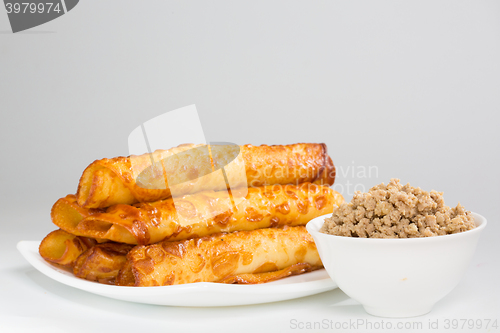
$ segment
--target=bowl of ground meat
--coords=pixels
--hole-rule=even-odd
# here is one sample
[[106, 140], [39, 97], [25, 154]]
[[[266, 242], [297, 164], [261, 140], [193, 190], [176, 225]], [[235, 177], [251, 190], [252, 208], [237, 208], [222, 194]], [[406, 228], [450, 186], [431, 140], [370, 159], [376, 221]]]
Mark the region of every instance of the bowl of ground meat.
[[360, 302], [369, 314], [384, 317], [410, 317], [422, 315], [430, 312], [434, 304], [448, 294], [458, 284], [473, 256], [480, 234], [487, 224], [486, 219], [478, 214], [467, 211], [460, 203], [453, 209], [444, 204], [443, 193], [432, 190], [428, 192], [408, 184], [402, 185], [398, 179], [391, 179], [388, 185], [382, 184], [373, 187], [366, 193], [356, 192], [351, 201], [334, 207], [333, 213], [310, 220], [306, 227], [314, 239], [323, 263], [329, 275], [347, 295]]

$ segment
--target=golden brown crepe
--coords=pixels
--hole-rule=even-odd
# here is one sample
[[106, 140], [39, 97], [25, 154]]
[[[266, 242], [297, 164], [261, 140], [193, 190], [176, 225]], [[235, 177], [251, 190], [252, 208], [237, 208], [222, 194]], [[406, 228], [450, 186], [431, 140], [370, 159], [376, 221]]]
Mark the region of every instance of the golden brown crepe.
[[39, 247], [39, 253], [44, 259], [52, 263], [72, 268], [76, 260], [82, 253], [97, 243], [94, 239], [83, 237], [79, 237], [62, 230], [55, 230], [48, 234], [42, 241]]
[[110, 243], [99, 244], [91, 247], [81, 254], [77, 259], [73, 268], [74, 275], [81, 278], [106, 284], [115, 284], [115, 280], [120, 270], [124, 265], [126, 261], [126, 255], [133, 247], [133, 245], [124, 244], [109, 242]]
[[243, 283], [263, 283], [320, 268], [322, 264], [312, 238], [303, 226], [313, 218], [333, 212], [333, 206], [341, 204], [344, 200], [340, 194], [328, 187], [335, 180], [335, 169], [324, 144], [308, 144], [301, 143], [286, 146], [184, 145], [167, 150], [158, 150], [151, 154], [98, 160], [89, 165], [83, 173], [76, 194], [59, 199], [51, 209], [52, 222], [61, 228], [47, 235], [40, 245], [39, 252], [45, 260], [72, 269], [75, 276], [96, 282], [128, 286], [155, 286], [196, 282]]
[[249, 283], [269, 282], [273, 278], [278, 278], [315, 269], [321, 268], [322, 264], [313, 239], [303, 226], [298, 227], [270, 228], [248, 231], [240, 231], [227, 234], [221, 233], [205, 237], [176, 242], [163, 242], [146, 246], [136, 246], [127, 255], [127, 262], [120, 272], [116, 281], [118, 285], [127, 286], [160, 286], [198, 282]]
[[[332, 185], [335, 178], [335, 168], [324, 144], [299, 143], [290, 145], [258, 146], [246, 145], [242, 146], [226, 145], [183, 145], [167, 150], [157, 150], [151, 154], [96, 160], [85, 169], [80, 180], [77, 193], [77, 203], [84, 208], [101, 208], [119, 204], [131, 204], [139, 202], [151, 202], [168, 198], [174, 195], [176, 197], [205, 190], [222, 190], [228, 186], [232, 189], [239, 187], [252, 187], [276, 184], [296, 184], [307, 182], [323, 185]], [[222, 167], [226, 174], [220, 172]]]
[[338, 205], [344, 201], [343, 197], [337, 192], [326, 186], [305, 183], [300, 185], [275, 185], [245, 189], [245, 199], [235, 206], [232, 198], [239, 195], [233, 190], [231, 198], [226, 191], [207, 191], [185, 196], [177, 200], [169, 199], [155, 202], [130, 205], [117, 204], [106, 209], [84, 209], [77, 204], [75, 196], [70, 195], [57, 201], [53, 207], [51, 214], [53, 223], [62, 229], [76, 235], [109, 240], [122, 243], [135, 244], [150, 244], [165, 240], [172, 241], [204, 236], [220, 232], [228, 232], [272, 227], [305, 225], [309, 221], [318, 216], [331, 213], [334, 205]]

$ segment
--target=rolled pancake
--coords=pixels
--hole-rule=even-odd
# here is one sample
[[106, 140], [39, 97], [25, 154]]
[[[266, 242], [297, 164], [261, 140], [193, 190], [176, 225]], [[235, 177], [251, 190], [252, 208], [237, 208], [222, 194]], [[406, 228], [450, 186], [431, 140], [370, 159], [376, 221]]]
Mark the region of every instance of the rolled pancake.
[[73, 269], [74, 276], [81, 278], [106, 284], [115, 284], [115, 280], [120, 270], [124, 265], [126, 261], [126, 255], [133, 247], [133, 245], [123, 244], [110, 242], [96, 245], [88, 249], [79, 256], [75, 262]]
[[[130, 205], [118, 204], [105, 209], [84, 209], [79, 206], [74, 195], [69, 195], [57, 201], [52, 208], [51, 214], [53, 223], [62, 229], [76, 235], [104, 239], [126, 244], [152, 244], [164, 240], [173, 241], [204, 236], [220, 232], [228, 232], [272, 227], [304, 225], [315, 217], [333, 212], [334, 205], [338, 205], [344, 201], [343, 197], [337, 192], [326, 186], [305, 183], [300, 185], [274, 185], [245, 189], [246, 196], [236, 207], [226, 191], [206, 191], [190, 195], [186, 195], [174, 202], [172, 198], [155, 202]], [[237, 190], [231, 192], [232, 196], [238, 196]]]
[[79, 237], [62, 230], [55, 230], [48, 234], [40, 243], [39, 250], [40, 255], [47, 261], [56, 264], [72, 268], [77, 259], [82, 253], [96, 244], [96, 240], [84, 237]]
[[[265, 276], [278, 278], [315, 269], [321, 268], [322, 264], [313, 239], [303, 226], [297, 227], [269, 228], [250, 231], [240, 231], [227, 234], [221, 233], [205, 237], [176, 242], [163, 242], [146, 246], [136, 246], [127, 255], [127, 262], [120, 272], [116, 281], [117, 285], [128, 286], [161, 286], [199, 282], [248, 283], [257, 283], [271, 281]], [[279, 272], [274, 274], [268, 272]]]
[[[77, 192], [77, 201], [80, 206], [86, 208], [103, 208], [118, 204], [131, 204], [139, 202], [152, 202], [169, 198], [174, 194], [171, 188], [175, 188], [175, 197], [207, 190], [221, 190], [225, 188], [252, 187], [279, 184], [296, 184], [307, 182], [323, 185], [332, 185], [335, 178], [335, 168], [324, 144], [300, 143], [291, 145], [255, 146], [213, 145], [209, 146], [188, 144], [165, 150], [157, 150], [151, 154], [96, 160], [85, 169], [80, 180]], [[224, 166], [225, 175], [215, 171]]]

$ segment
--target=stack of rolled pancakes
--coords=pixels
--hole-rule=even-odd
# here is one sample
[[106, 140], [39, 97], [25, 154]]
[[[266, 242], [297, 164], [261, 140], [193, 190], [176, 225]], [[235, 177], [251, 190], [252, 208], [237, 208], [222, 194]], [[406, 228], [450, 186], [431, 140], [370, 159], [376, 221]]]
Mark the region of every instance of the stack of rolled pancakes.
[[[242, 283], [262, 283], [321, 268], [322, 264], [313, 240], [303, 225], [317, 216], [332, 213], [334, 206], [343, 202], [343, 197], [329, 187], [335, 180], [335, 168], [324, 144], [301, 144], [261, 146], [220, 146], [183, 145], [167, 150], [158, 150], [151, 154], [96, 160], [85, 169], [79, 183], [77, 193], [60, 199], [53, 206], [51, 216], [53, 223], [60, 228], [47, 235], [41, 243], [39, 250], [42, 257], [49, 262], [72, 270], [75, 276], [92, 281], [123, 286], [160, 286], [199, 282]], [[163, 176], [169, 170], [171, 176], [165, 186], [155, 186], [143, 171], [138, 177], [134, 171], [150, 159], [151, 155], [162, 164]], [[236, 147], [238, 158], [226, 166], [223, 187], [212, 179], [218, 163], [222, 163]], [[204, 154], [199, 152], [208, 147], [210, 154], [208, 166], [211, 170], [202, 170], [207, 163], [200, 162]], [[242, 170], [238, 176], [245, 181], [238, 185], [237, 166]], [[183, 155], [183, 159], [169, 158]]]

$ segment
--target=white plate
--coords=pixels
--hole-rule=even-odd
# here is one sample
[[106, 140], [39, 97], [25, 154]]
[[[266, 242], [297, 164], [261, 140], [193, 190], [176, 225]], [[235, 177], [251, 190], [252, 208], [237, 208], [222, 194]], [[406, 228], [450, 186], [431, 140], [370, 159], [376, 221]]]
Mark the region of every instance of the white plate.
[[18, 250], [31, 265], [46, 276], [66, 285], [95, 294], [116, 299], [140, 303], [175, 306], [197, 306], [201, 307], [247, 305], [272, 302], [292, 299], [317, 294], [337, 288], [335, 282], [328, 276], [327, 272], [323, 269], [263, 284], [253, 285], [245, 285], [210, 283], [197, 283], [158, 287], [124, 287], [101, 284], [77, 278], [71, 273], [51, 265], [40, 256], [38, 250], [40, 241], [20, 241], [17, 245]]

